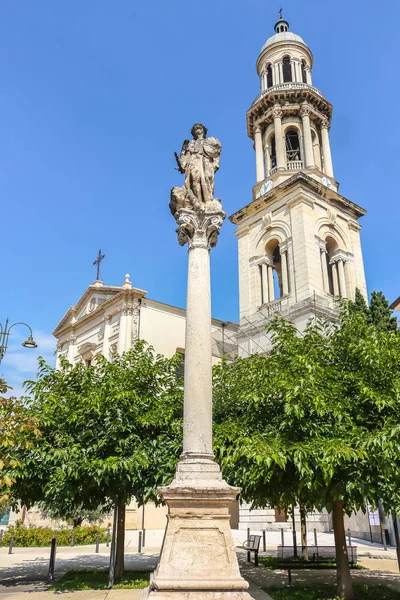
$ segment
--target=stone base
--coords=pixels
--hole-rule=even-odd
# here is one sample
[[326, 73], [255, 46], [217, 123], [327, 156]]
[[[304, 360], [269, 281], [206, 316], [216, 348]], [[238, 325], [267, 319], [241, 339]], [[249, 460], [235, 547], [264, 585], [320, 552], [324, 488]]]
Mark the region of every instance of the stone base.
[[208, 458], [183, 458], [178, 465], [176, 476], [171, 485], [158, 490], [168, 506], [167, 525], [158, 566], [151, 578], [147, 596], [155, 600], [201, 600], [250, 600], [250, 596], [246, 591], [249, 584], [241, 577], [229, 522], [229, 506], [236, 498], [240, 490], [227, 484], [222, 478], [218, 465]]
[[174, 592], [156, 591], [149, 592], [150, 588], [147, 588], [142, 595], [142, 600], [148, 598], [152, 600], [252, 600], [252, 597], [246, 592], [240, 592], [236, 591], [230, 592], [222, 592], [218, 591], [214, 592], [197, 591], [178, 591]]

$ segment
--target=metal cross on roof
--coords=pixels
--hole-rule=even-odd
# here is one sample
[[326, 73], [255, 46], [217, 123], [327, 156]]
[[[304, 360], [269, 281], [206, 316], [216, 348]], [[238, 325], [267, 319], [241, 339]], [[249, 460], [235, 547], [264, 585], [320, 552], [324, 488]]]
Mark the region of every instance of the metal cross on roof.
[[96, 280], [100, 280], [101, 274], [100, 269], [100, 265], [102, 261], [105, 257], [105, 254], [102, 254], [102, 252], [100, 248], [96, 259], [93, 263], [93, 265], [97, 265], [97, 271]]
[[279, 11], [280, 17], [280, 19], [284, 18], [282, 16], [283, 8], [281, 7]]

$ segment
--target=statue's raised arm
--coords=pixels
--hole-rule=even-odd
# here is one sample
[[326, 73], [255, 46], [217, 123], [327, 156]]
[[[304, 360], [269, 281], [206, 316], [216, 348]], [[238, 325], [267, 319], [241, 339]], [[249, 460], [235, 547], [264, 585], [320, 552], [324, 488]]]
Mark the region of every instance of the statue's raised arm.
[[197, 122], [192, 128], [191, 132], [194, 139], [184, 141], [179, 158], [176, 156], [178, 164], [178, 169], [185, 174], [185, 186], [173, 188], [171, 192], [171, 200], [170, 207], [174, 215], [178, 207], [187, 206], [204, 210], [207, 203], [217, 201], [214, 197], [214, 176], [220, 165], [220, 156], [222, 147], [220, 141], [214, 137], [207, 138], [207, 127]]

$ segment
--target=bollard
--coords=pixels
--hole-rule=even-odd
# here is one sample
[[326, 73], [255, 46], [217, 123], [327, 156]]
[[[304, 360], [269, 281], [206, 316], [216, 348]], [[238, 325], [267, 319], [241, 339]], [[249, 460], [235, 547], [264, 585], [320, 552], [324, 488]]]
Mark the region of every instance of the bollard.
[[138, 544], [138, 553], [141, 553], [142, 551], [142, 531], [139, 531]]
[[316, 549], [316, 554], [318, 558], [318, 548], [317, 531], [315, 527], [314, 530], [314, 542]]
[[281, 541], [282, 549], [285, 545], [284, 536], [284, 530], [285, 529], [281, 528]]
[[145, 547], [145, 534], [146, 530], [145, 529], [141, 530], [143, 531], [142, 540], [142, 547]]
[[2, 546], [2, 543], [4, 531], [2, 528], [0, 531], [0, 546]]
[[72, 531], [71, 540], [70, 546], [73, 547], [74, 547], [74, 531]]
[[381, 531], [381, 535], [384, 551], [387, 551], [386, 533], [386, 532], [387, 531], [383, 530]]
[[264, 529], [262, 530], [263, 544], [263, 552], [266, 552], [266, 530]]
[[97, 535], [96, 540], [96, 546], [95, 553], [99, 553], [100, 537], [100, 535]]
[[350, 548], [352, 546], [351, 537], [351, 533], [350, 529], [347, 530], [348, 538], [348, 544]]
[[248, 526], [247, 531], [247, 541], [251, 540], [250, 539], [250, 529]]
[[48, 583], [53, 583], [54, 581], [55, 560], [56, 552], [57, 538], [53, 537], [51, 544], [50, 560], [49, 562], [48, 575], [47, 579]]
[[107, 530], [106, 541], [106, 547], [109, 547], [110, 535], [110, 529], [109, 526]]
[[14, 533], [12, 533], [10, 540], [8, 554], [12, 554], [13, 549]]

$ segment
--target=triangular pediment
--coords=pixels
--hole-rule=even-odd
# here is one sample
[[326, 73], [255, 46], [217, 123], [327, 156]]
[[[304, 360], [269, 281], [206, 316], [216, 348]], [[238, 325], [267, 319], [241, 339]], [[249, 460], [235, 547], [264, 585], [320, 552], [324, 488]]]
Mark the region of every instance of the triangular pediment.
[[122, 292], [121, 288], [116, 286], [101, 286], [94, 284], [89, 286], [76, 305], [70, 307], [56, 327], [53, 333], [56, 337], [60, 330], [73, 323], [76, 323], [87, 316], [94, 313], [101, 308], [104, 303]]

